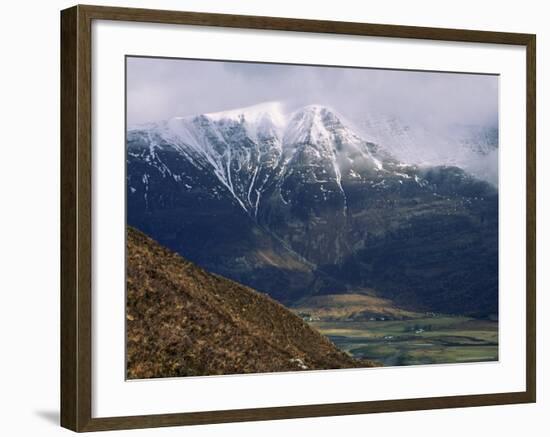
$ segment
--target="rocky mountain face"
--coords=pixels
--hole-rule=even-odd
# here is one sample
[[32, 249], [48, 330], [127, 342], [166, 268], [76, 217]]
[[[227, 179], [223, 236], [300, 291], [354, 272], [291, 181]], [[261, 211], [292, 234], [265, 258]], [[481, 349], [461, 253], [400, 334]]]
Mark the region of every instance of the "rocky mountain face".
[[497, 313], [498, 303], [498, 191], [491, 185], [453, 166], [421, 167], [400, 162], [378, 145], [362, 139], [343, 118], [328, 108], [313, 104], [289, 113], [277, 102], [239, 110], [181, 118], [130, 129], [127, 134], [127, 204], [128, 224], [143, 230], [161, 243], [207, 269], [263, 291], [288, 305], [306, 296], [346, 292], [358, 287], [369, 287], [400, 304], [418, 310], [487, 315]]
[[311, 328], [300, 318], [266, 295], [227, 279], [209, 273], [165, 248], [135, 229], [127, 228], [127, 376], [131, 379], [247, 373], [256, 373], [374, 366], [371, 361], [354, 359], [339, 350], [328, 339]]

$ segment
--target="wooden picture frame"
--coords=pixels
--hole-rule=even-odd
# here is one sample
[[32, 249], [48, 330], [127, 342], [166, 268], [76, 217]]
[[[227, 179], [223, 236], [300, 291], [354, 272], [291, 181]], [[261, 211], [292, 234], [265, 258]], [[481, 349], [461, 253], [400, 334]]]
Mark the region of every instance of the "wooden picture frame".
[[[535, 139], [536, 83], [535, 75], [536, 35], [526, 34], [341, 22], [155, 10], [117, 8], [80, 5], [61, 11], [61, 426], [78, 432], [168, 426], [358, 414], [536, 402], [536, 344], [535, 233], [536, 199]], [[521, 392], [341, 403], [150, 415], [92, 418], [92, 272], [92, 213], [92, 148], [92, 95], [91, 84], [92, 42], [91, 29], [93, 20], [103, 20], [176, 24], [350, 35], [498, 44], [522, 46], [526, 48], [526, 86], [527, 228], [526, 267], [527, 273], [526, 294], [526, 390]]]

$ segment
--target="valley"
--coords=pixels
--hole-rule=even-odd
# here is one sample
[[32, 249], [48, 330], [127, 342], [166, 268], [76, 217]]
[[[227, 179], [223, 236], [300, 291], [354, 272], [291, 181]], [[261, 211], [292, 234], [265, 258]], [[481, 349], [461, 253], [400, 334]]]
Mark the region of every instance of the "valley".
[[380, 320], [355, 322], [351, 321], [314, 321], [309, 324], [326, 336], [342, 350], [359, 359], [366, 357], [385, 366], [395, 366], [493, 361], [498, 360], [498, 322], [468, 318], [469, 317], [436, 315], [436, 316], [405, 320]]
[[327, 337], [342, 350], [357, 359], [368, 358], [385, 366], [390, 366], [490, 361], [498, 360], [498, 320], [480, 319], [458, 315], [439, 314], [432, 312], [415, 312], [400, 308], [391, 300], [378, 297], [373, 289], [367, 289], [348, 294], [316, 296], [302, 300], [291, 309], [312, 327]]

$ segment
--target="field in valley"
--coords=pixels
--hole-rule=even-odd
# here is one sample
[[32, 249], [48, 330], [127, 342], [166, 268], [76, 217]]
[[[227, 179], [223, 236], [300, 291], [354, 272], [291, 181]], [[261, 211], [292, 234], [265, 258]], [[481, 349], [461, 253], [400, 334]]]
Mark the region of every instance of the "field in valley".
[[458, 316], [431, 315], [409, 320], [379, 320], [357, 321], [340, 320], [332, 321], [309, 321], [310, 325], [328, 337], [341, 349], [358, 358], [366, 358], [377, 361], [386, 366], [478, 362], [498, 360], [498, 322]]

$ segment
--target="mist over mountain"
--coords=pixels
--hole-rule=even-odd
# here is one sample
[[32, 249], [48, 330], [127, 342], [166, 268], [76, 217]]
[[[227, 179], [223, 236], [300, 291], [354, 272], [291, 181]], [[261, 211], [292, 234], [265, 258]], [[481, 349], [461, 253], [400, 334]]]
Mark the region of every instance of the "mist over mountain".
[[175, 115], [192, 116], [214, 112], [226, 113], [237, 108], [244, 108], [262, 102], [285, 101], [285, 112], [292, 112], [312, 103], [331, 108], [364, 140], [378, 144], [402, 162], [419, 165], [440, 165], [457, 166], [496, 185], [498, 172], [498, 105], [499, 79], [496, 75], [424, 71], [275, 64], [175, 59], [137, 58], [128, 57], [127, 62], [128, 125], [171, 119]]
[[[408, 153], [413, 157], [416, 134], [399, 134], [385, 127], [369, 128], [379, 143], [370, 140], [354, 121], [327, 106], [315, 104], [297, 107], [275, 101], [241, 109], [174, 118], [129, 128], [127, 135], [127, 222], [150, 235], [162, 244], [209, 270], [268, 293], [287, 305], [309, 296], [342, 293], [368, 287], [408, 308], [465, 314], [488, 315], [498, 313], [498, 192], [494, 186], [456, 165], [417, 164], [398, 156]], [[491, 130], [460, 127], [465, 133], [459, 143], [469, 153], [488, 157], [494, 150]]]
[[357, 119], [355, 123], [359, 132], [370, 141], [380, 144], [390, 153], [401, 161], [413, 164], [429, 166], [440, 165], [457, 166], [479, 178], [485, 180], [498, 187], [498, 165], [499, 131], [497, 122], [482, 124], [462, 124], [456, 122], [440, 125], [416, 123], [394, 116], [383, 116], [372, 114], [366, 114]]

